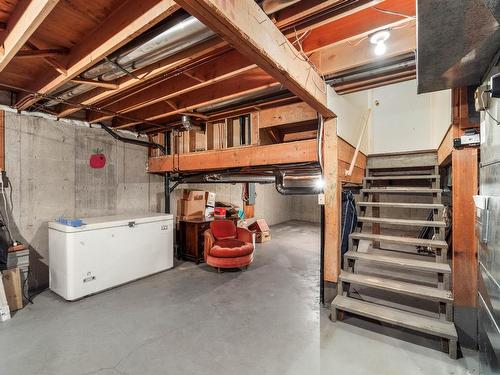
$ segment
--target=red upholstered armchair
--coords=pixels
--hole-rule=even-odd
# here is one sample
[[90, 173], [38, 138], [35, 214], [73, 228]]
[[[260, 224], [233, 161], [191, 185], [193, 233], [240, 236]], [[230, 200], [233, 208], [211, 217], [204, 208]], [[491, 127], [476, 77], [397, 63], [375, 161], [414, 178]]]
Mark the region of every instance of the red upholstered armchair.
[[247, 267], [253, 260], [253, 254], [254, 248], [252, 242], [252, 234], [247, 228], [236, 227], [232, 220], [216, 220], [210, 223], [210, 228], [204, 232], [204, 255], [206, 263], [220, 271], [220, 268], [234, 268]]

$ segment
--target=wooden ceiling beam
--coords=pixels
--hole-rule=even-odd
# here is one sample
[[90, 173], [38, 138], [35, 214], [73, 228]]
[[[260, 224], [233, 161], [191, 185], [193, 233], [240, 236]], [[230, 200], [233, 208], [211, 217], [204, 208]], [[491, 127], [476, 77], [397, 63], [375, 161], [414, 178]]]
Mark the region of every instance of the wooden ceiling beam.
[[381, 3], [385, 0], [359, 0], [351, 4], [345, 4], [345, 0], [309, 0], [299, 2], [280, 11], [272, 15], [273, 19], [280, 28], [291, 29], [285, 35], [289, 36], [293, 33], [302, 33], [332, 22], [336, 20], [350, 15]]
[[[127, 75], [121, 77], [116, 80], [118, 87], [115, 92], [111, 93], [107, 90], [97, 89], [92, 90], [78, 96], [72, 100], [78, 104], [87, 105], [91, 105], [104, 100], [112, 102], [113, 97], [117, 94], [136, 87], [144, 83], [144, 81], [151, 80], [174, 71], [182, 66], [198, 61], [202, 62], [208, 55], [224, 49], [228, 48], [226, 43], [218, 39], [212, 39], [159, 61], [149, 66], [133, 71], [139, 80]], [[68, 104], [63, 104], [59, 112], [58, 117], [66, 117], [76, 112], [81, 108], [78, 106], [72, 106]]]
[[267, 128], [279, 126], [294, 123], [317, 120], [317, 112], [307, 104], [303, 102], [300, 102], [272, 108], [264, 109], [258, 112], [259, 124], [259, 128]]
[[62, 56], [68, 54], [69, 50], [64, 48], [54, 48], [52, 49], [42, 49], [24, 50], [20, 50], [14, 57], [18, 59], [42, 58]]
[[[101, 106], [106, 106], [122, 99], [116, 96], [125, 91], [139, 86], [146, 80], [152, 80], [156, 77], [169, 72], [194, 61], [198, 61], [202, 62], [202, 57], [206, 57], [214, 53], [229, 49], [230, 48], [225, 41], [216, 38], [202, 43], [165, 59], [151, 66], [145, 67], [134, 72], [141, 80], [134, 79], [129, 76], [120, 77], [117, 81], [118, 87], [113, 93], [108, 90], [95, 89], [71, 99], [76, 103], [89, 106], [97, 103]], [[280, 28], [292, 25], [299, 20], [318, 12], [323, 11], [335, 6], [337, 0], [315, 0], [307, 2], [302, 1], [277, 13], [276, 25]], [[364, 9], [369, 6], [379, 3], [384, 0], [375, 0], [373, 1], [363, 1], [355, 6], [344, 12], [337, 15], [334, 19], [339, 19]], [[78, 111], [81, 106], [72, 106], [64, 103], [61, 107], [57, 117], [66, 117]], [[295, 38], [295, 31], [287, 33], [286, 37]], [[321, 25], [312, 23], [307, 29], [312, 29]], [[249, 67], [253, 65], [249, 61]], [[117, 97], [114, 102], [113, 97]]]
[[182, 7], [195, 16], [230, 43], [236, 49], [267, 72], [301, 99], [326, 117], [335, 117], [332, 107], [333, 89], [325, 83], [312, 65], [303, 57], [262, 10], [253, 0], [176, 0]]
[[43, 21], [57, 4], [60, 0], [38, 0], [34, 1], [26, 0], [21, 0], [8, 21], [3, 40], [1, 41], [2, 49], [0, 56], [0, 72], [4, 69], [36, 30]]
[[[31, 85], [30, 90], [43, 94], [47, 94], [68, 82], [73, 78], [140, 34], [180, 8], [173, 0], [126, 0], [110, 16], [83, 41], [73, 47], [64, 60], [67, 70], [66, 76], [57, 72], [49, 71]], [[20, 109], [25, 109], [35, 103], [38, 99], [36, 96], [21, 98], [15, 108]], [[31, 3], [38, 3], [38, 0]]]
[[[192, 111], [194, 109], [222, 102], [260, 91], [264, 89], [280, 85], [274, 79], [259, 68], [255, 68], [246, 73], [226, 80], [213, 85], [204, 87], [193, 92], [182, 95], [169, 102], [162, 101], [152, 105], [126, 113], [128, 117], [143, 119], [147, 121], [158, 121], [174, 115]], [[117, 128], [127, 128], [140, 123], [125, 119], [117, 119]]]
[[174, 170], [183, 171], [190, 171], [213, 170], [229, 168], [284, 164], [307, 162], [316, 162], [318, 157], [317, 152], [317, 140], [301, 141], [269, 145], [255, 146], [233, 147], [229, 149], [224, 149], [209, 151], [149, 158], [148, 172], [153, 173], [161, 173], [170, 172]]
[[110, 90], [115, 90], [119, 87], [116, 83], [112, 82], [108, 82], [95, 80], [79, 78], [75, 78], [71, 79], [71, 82], [81, 84], [85, 84], [104, 88]]
[[373, 51], [374, 47], [370, 42], [368, 38], [352, 43], [346, 42], [334, 45], [316, 52], [311, 56], [311, 60], [316, 64], [323, 75], [327, 76], [357, 67], [381, 61], [416, 51], [416, 29], [415, 22], [411, 22], [407, 27], [392, 30], [390, 38], [386, 43], [388, 51], [382, 56], [376, 56]]
[[[112, 104], [104, 107], [107, 111], [120, 113], [124, 113], [163, 101], [171, 99], [183, 94], [217, 83], [245, 72], [256, 68], [256, 65], [252, 64], [234, 49], [211, 61], [205, 63], [198, 68], [189, 70], [188, 71], [145, 88], [138, 92]], [[89, 115], [88, 122], [94, 122], [102, 121], [113, 117], [101, 113], [94, 112]]]
[[334, 21], [314, 29], [302, 40], [302, 47], [305, 52], [314, 52], [332, 45], [348, 40], [370, 34], [381, 29], [397, 27], [411, 20], [403, 16], [381, 12], [377, 9], [387, 10], [403, 14], [413, 18], [416, 14], [416, 4], [415, 0], [386, 0], [377, 7], [371, 7]]

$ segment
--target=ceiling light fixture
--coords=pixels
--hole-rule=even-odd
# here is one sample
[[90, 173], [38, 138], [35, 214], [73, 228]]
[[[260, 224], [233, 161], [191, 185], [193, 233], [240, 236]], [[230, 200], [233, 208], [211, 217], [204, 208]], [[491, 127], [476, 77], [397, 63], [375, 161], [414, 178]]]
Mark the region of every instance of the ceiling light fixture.
[[371, 35], [369, 39], [371, 44], [375, 45], [374, 53], [378, 56], [385, 54], [387, 47], [385, 43], [389, 38], [390, 36], [390, 31], [388, 30], [381, 30]]

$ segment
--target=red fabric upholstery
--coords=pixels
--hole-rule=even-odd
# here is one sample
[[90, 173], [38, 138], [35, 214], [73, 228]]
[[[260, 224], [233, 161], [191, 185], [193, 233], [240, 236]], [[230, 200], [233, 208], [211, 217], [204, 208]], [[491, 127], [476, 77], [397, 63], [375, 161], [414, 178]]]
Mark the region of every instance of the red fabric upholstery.
[[211, 228], [204, 233], [204, 251], [206, 263], [217, 268], [236, 268], [248, 266], [253, 260], [253, 254], [254, 248], [252, 242], [252, 233], [248, 230], [244, 228], [237, 228], [231, 220], [217, 220], [211, 223]]
[[236, 239], [225, 239], [221, 240], [216, 240], [212, 248], [210, 249], [209, 254], [211, 256], [224, 258], [229, 257], [238, 257], [248, 255], [253, 252], [253, 245], [250, 243], [246, 243], [240, 240]]
[[237, 227], [237, 238], [242, 241], [249, 243], [253, 243], [253, 234], [248, 229], [240, 227]]
[[208, 256], [206, 262], [211, 266], [217, 268], [238, 268], [247, 266], [251, 264], [253, 260], [253, 253], [242, 257], [232, 258], [223, 258]]
[[233, 221], [229, 220], [216, 220], [210, 223], [210, 228], [213, 236], [217, 239], [235, 239], [237, 236], [237, 231], [236, 226]]

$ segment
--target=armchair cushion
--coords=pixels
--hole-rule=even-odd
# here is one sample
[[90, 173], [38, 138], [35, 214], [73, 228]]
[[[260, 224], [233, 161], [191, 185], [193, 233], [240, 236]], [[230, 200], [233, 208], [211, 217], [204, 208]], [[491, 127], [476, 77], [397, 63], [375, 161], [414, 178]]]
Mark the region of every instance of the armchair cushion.
[[215, 240], [213, 247], [209, 251], [209, 255], [214, 257], [227, 258], [242, 257], [253, 253], [253, 245], [237, 239], [223, 239], [221, 240]]
[[211, 222], [210, 227], [212, 235], [218, 240], [223, 239], [235, 239], [237, 236], [237, 232], [236, 225], [230, 220], [218, 220]]
[[253, 243], [253, 236], [252, 232], [245, 228], [241, 227], [237, 227], [237, 239], [247, 243]]

